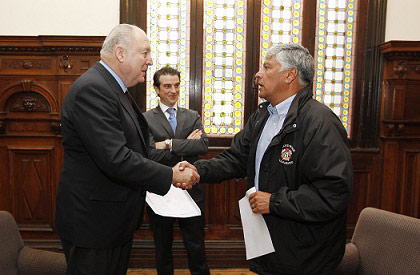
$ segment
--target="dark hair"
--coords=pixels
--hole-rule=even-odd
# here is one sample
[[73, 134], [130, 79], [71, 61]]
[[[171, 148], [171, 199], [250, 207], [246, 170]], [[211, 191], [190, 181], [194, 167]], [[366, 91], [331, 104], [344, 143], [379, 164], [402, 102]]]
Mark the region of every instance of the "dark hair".
[[165, 66], [167, 67], [164, 67], [155, 72], [155, 73], [153, 77], [153, 85], [159, 88], [160, 86], [160, 82], [159, 80], [161, 75], [177, 75], [179, 79], [181, 79], [179, 71], [169, 66]]

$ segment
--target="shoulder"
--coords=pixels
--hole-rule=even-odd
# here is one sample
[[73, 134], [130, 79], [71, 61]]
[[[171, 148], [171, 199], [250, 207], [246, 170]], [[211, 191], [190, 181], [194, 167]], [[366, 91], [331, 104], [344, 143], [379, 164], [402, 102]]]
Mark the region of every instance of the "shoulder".
[[159, 106], [156, 107], [147, 111], [143, 113], [144, 116], [148, 121], [153, 119], [157, 114], [159, 110], [158, 111]]
[[330, 131], [335, 128], [334, 132], [337, 131], [344, 135], [346, 131], [341, 121], [337, 115], [327, 106], [321, 103], [314, 99], [310, 99], [302, 108], [299, 112], [298, 118], [302, 127], [306, 128], [311, 131]]
[[194, 110], [188, 109], [182, 107], [178, 107], [178, 111], [181, 112], [182, 112], [187, 116], [193, 117], [197, 117], [199, 116], [198, 112]]

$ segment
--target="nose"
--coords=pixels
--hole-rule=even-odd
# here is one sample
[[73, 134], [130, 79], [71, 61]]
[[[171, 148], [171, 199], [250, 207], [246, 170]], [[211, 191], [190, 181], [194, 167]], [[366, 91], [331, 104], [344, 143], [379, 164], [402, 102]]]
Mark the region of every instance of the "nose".
[[150, 54], [149, 53], [148, 58], [146, 64], [149, 66], [153, 65], [153, 62]]
[[262, 75], [261, 68], [255, 75], [255, 79], [261, 78], [261, 73]]
[[175, 86], [171, 86], [170, 92], [175, 94], [176, 92], [177, 94], [177, 90]]

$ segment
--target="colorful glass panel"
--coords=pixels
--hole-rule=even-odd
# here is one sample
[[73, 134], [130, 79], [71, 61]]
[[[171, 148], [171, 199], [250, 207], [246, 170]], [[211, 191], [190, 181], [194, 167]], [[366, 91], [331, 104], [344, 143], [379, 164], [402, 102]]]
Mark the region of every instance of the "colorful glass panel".
[[147, 76], [146, 108], [148, 110], [158, 105], [158, 98], [153, 88], [153, 75], [156, 71], [165, 66], [170, 66], [178, 69], [181, 73], [180, 93], [178, 103], [179, 106], [188, 108], [189, 102], [189, 82], [190, 77], [189, 58], [190, 36], [190, 1], [186, 0], [147, 0], [147, 32], [150, 39], [153, 64], [149, 69]]
[[246, 51], [245, 47], [246, 21], [246, 1], [214, 0], [205, 0], [204, 5], [203, 40], [203, 101], [202, 112], [205, 132], [211, 136], [232, 136], [241, 130], [243, 126], [245, 73], [245, 61]]
[[260, 56], [260, 60], [264, 60], [268, 49], [275, 45], [286, 43], [300, 43], [302, 30], [302, 1], [298, 0], [293, 1], [291, 0], [263, 0], [261, 7], [261, 30], [260, 47], [261, 51]]
[[356, 5], [355, 0], [318, 0], [318, 13], [315, 58], [316, 70], [314, 83], [315, 95], [317, 100], [330, 107], [341, 120], [348, 133], [350, 133], [351, 110], [352, 78], [354, 74], [353, 68], [355, 36], [355, 25]]

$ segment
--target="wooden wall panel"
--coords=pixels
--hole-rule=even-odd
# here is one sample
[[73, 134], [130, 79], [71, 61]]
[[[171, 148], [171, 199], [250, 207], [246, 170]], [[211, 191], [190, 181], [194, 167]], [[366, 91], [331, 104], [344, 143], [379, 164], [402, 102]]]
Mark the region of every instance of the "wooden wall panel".
[[54, 231], [55, 203], [58, 182], [63, 160], [60, 115], [62, 101], [72, 82], [76, 79], [99, 59], [99, 51], [104, 37], [56, 37], [52, 36], [26, 37], [0, 37], [0, 209], [10, 211], [15, 218], [23, 238], [28, 245], [53, 250], [59, 250], [61, 245], [57, 235]]
[[386, 210], [420, 218], [420, 153], [420, 114], [419, 110], [420, 102], [420, 41], [391, 41], [380, 46], [384, 63], [380, 138], [382, 171], [381, 208]]
[[11, 192], [10, 198], [13, 203], [12, 212], [19, 226], [32, 225], [36, 225], [41, 227], [48, 228], [52, 231], [53, 225], [52, 201], [53, 183], [53, 178], [51, 174], [54, 170], [52, 166], [53, 147], [36, 148], [8, 147], [9, 155], [9, 169]]
[[380, 155], [378, 150], [352, 150], [352, 159], [354, 174], [354, 184], [352, 197], [349, 203], [347, 221], [347, 236], [349, 240], [353, 233], [357, 220], [362, 209], [368, 206], [379, 208], [380, 202]]

